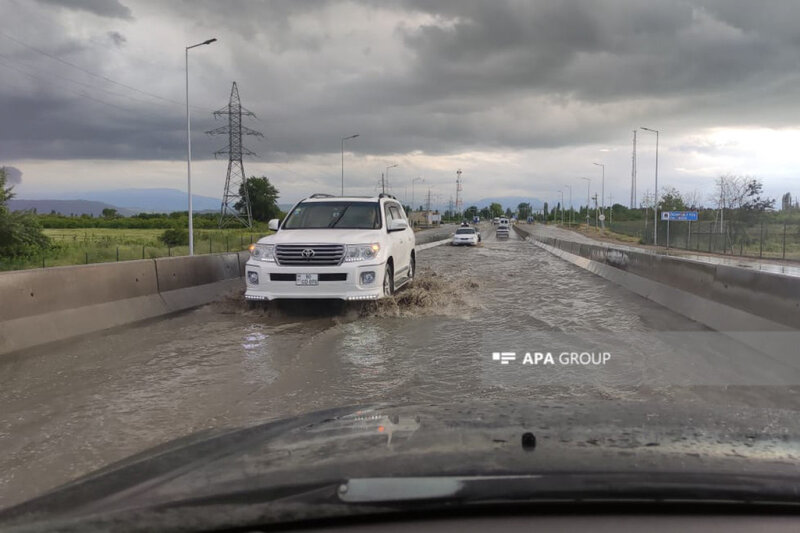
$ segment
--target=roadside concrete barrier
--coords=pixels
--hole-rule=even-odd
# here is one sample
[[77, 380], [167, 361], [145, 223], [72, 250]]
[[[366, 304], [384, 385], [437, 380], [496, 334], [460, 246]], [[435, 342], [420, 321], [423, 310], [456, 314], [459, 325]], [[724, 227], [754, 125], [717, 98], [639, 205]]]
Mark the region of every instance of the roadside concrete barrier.
[[242, 276], [248, 252], [232, 253], [59, 267], [0, 273], [0, 354], [2, 354], [167, 314], [208, 303], [229, 291], [242, 287]]
[[516, 227], [516, 231], [522, 236], [530, 239], [538, 246], [562, 258], [711, 328], [726, 333], [755, 348], [773, 353], [796, 354], [796, 335], [779, 335], [780, 332], [795, 332], [800, 330], [800, 278], [781, 274], [754, 270], [726, 265], [719, 265], [683, 258], [633, 250], [629, 247], [616, 248], [612, 245], [594, 245], [531, 235], [531, 231]]

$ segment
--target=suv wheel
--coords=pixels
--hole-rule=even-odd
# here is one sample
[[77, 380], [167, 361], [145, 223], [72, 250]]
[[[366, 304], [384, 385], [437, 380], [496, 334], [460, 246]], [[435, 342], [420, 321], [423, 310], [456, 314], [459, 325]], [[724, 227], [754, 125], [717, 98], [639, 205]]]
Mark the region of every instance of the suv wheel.
[[383, 288], [384, 296], [391, 296], [394, 291], [394, 287], [393, 270], [391, 265], [387, 264], [384, 276]]

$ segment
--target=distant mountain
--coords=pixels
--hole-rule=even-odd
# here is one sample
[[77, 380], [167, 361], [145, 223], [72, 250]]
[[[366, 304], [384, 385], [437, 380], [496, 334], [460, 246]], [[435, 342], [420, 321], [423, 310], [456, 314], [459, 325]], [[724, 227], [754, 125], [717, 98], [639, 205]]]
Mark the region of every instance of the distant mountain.
[[[128, 189], [102, 190], [32, 193], [26, 194], [27, 198], [33, 200], [86, 200], [108, 204], [122, 208], [126, 208], [134, 213], [144, 212], [149, 213], [165, 213], [187, 210], [187, 193], [178, 189], [162, 188], [132, 188]], [[219, 211], [221, 199], [193, 194], [193, 208], [195, 212]]]
[[48, 214], [54, 211], [59, 214], [68, 216], [73, 214], [78, 215], [89, 214], [94, 216], [98, 216], [102, 215], [102, 211], [107, 208], [116, 209], [119, 214], [125, 216], [130, 216], [136, 213], [130, 209], [120, 208], [103, 202], [83, 200], [59, 200], [43, 199], [39, 200], [11, 199], [8, 203], [10, 211], [34, 210], [39, 214]]
[[[104, 202], [130, 209], [136, 212], [166, 213], [176, 211], [188, 211], [187, 200], [187, 192], [176, 189], [164, 188], [147, 188], [137, 189], [126, 189], [87, 191], [74, 193], [74, 197], [84, 199]], [[220, 210], [221, 199], [192, 194], [194, 212]]]
[[543, 201], [537, 198], [517, 196], [508, 196], [506, 197], [492, 197], [470, 202], [464, 202], [462, 207], [466, 208], [473, 205], [481, 209], [485, 207], [489, 207], [491, 203], [499, 203], [504, 209], [509, 208], [515, 210], [520, 203], [531, 203], [533, 209], [541, 209], [543, 206]]

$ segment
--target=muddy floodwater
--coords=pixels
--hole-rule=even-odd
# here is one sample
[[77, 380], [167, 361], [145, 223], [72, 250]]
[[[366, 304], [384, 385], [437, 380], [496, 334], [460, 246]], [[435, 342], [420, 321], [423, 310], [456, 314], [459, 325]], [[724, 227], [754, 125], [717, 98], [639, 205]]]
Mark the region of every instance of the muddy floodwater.
[[[706, 328], [551, 255], [512, 233], [510, 240], [495, 240], [491, 226], [485, 226], [483, 243], [477, 248], [435, 247], [418, 253], [418, 279], [390, 300], [355, 304], [304, 302], [249, 309], [237, 293], [211, 305], [174, 316], [13, 355], [0, 359], [0, 507], [24, 500], [102, 466], [168, 440], [208, 428], [240, 426], [329, 407], [377, 402], [438, 403], [479, 400], [630, 399], [661, 395], [666, 400], [719, 402], [721, 407], [737, 401], [767, 405], [776, 399], [765, 394], [729, 395], [716, 393], [726, 386], [749, 386], [736, 380], [756, 372], [765, 381], [789, 374], [797, 384], [797, 371], [774, 362], [737, 360], [734, 369], [724, 357], [731, 351]], [[673, 354], [660, 334], [698, 340], [705, 347], [689, 359], [686, 354]], [[555, 358], [554, 365], [519, 366], [525, 351]], [[503, 365], [492, 353], [515, 351], [515, 364]], [[590, 360], [607, 353], [612, 357], [604, 366]], [[562, 352], [579, 354], [573, 361], [557, 361]]]

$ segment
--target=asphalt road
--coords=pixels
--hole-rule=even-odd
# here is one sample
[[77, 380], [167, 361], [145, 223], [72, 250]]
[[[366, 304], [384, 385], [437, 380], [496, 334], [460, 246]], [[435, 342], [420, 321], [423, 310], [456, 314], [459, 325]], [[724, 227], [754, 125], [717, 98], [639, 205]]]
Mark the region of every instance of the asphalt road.
[[[483, 243], [474, 249], [442, 246], [419, 252], [417, 281], [387, 301], [352, 304], [305, 302], [249, 310], [238, 293], [213, 304], [174, 316], [0, 358], [0, 506], [13, 504], [141, 450], [203, 429], [246, 425], [328, 407], [378, 402], [405, 403], [446, 403], [464, 401], [633, 401], [656, 398], [669, 402], [701, 402], [729, 410], [743, 405], [770, 408], [797, 407], [796, 372], [768, 359], [739, 355], [731, 340], [559, 259], [517, 237], [497, 241], [490, 225], [483, 225]], [[559, 356], [564, 353], [611, 354], [603, 364], [521, 364], [525, 353]], [[507, 366], [493, 359], [493, 352], [514, 352], [517, 360]]]

